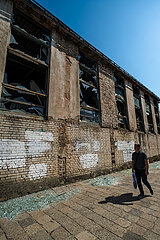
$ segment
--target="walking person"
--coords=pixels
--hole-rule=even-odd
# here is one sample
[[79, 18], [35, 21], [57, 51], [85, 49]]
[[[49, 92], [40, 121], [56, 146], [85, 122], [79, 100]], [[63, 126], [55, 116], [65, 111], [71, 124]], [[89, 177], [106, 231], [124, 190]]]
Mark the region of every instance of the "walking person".
[[137, 178], [137, 182], [140, 193], [138, 196], [139, 198], [143, 198], [144, 196], [144, 192], [143, 187], [141, 181], [145, 184], [150, 191], [150, 192], [153, 196], [153, 191], [150, 184], [147, 179], [147, 175], [149, 174], [149, 160], [147, 156], [144, 152], [140, 151], [140, 144], [135, 144], [134, 148], [135, 150], [135, 151], [132, 155], [132, 172], [136, 171], [135, 172], [136, 178]]

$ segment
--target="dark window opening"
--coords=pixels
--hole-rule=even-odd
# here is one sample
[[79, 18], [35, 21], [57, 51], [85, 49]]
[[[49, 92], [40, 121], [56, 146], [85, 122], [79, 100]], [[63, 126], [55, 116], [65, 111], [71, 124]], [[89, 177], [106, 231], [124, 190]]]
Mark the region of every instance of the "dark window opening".
[[98, 80], [97, 66], [96, 62], [89, 59], [85, 56], [83, 54], [79, 54], [79, 72], [80, 92], [80, 117], [81, 121], [94, 122], [100, 123], [100, 106], [99, 99]]
[[154, 128], [153, 124], [152, 113], [151, 109], [150, 100], [148, 95], [145, 95], [146, 110], [146, 112], [148, 123], [148, 128], [149, 132], [154, 133]]
[[134, 99], [135, 109], [136, 119], [137, 129], [140, 131], [144, 131], [144, 127], [143, 116], [141, 103], [140, 92], [138, 88], [134, 87], [133, 88], [133, 93]]
[[23, 14], [15, 10], [12, 20], [11, 29], [10, 44], [9, 46], [14, 49], [18, 50], [25, 53], [26, 54], [31, 56], [36, 59], [38, 59], [48, 64], [49, 51], [50, 45], [50, 39], [49, 32], [37, 24], [37, 23], [33, 22]]
[[125, 90], [124, 83], [123, 79], [122, 79], [119, 77], [114, 77], [115, 85], [115, 90], [116, 102], [116, 106], [118, 121], [118, 126], [121, 128], [126, 128], [128, 127], [127, 120], [127, 112], [126, 105]]
[[41, 116], [45, 115], [46, 94], [45, 78], [47, 69], [45, 68], [40, 68], [36, 67], [33, 63], [31, 64], [26, 61], [16, 57], [8, 54], [7, 59], [6, 67], [4, 76], [4, 80], [2, 86], [1, 102], [0, 107], [8, 110], [29, 113]]
[[24, 14], [19, 12], [18, 10], [14, 9], [14, 14], [12, 19], [11, 30], [10, 43], [8, 49], [4, 79], [2, 85], [2, 91], [0, 104], [0, 108], [5, 110], [9, 110], [13, 112], [19, 112], [27, 114], [42, 116], [46, 116], [47, 89], [48, 65], [49, 61], [50, 43], [49, 31], [44, 28], [40, 25]]
[[160, 122], [159, 109], [158, 101], [154, 100], [154, 103], [155, 115], [157, 126], [158, 134], [160, 134]]

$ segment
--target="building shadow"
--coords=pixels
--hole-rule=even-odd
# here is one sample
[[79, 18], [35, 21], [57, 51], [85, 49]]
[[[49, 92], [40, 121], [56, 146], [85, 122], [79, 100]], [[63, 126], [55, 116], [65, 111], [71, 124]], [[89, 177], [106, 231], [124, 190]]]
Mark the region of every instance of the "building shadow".
[[100, 204], [106, 204], [110, 202], [110, 203], [122, 205], [133, 205], [133, 202], [140, 201], [140, 200], [150, 196], [151, 195], [146, 195], [142, 198], [140, 198], [137, 196], [133, 196], [133, 193], [125, 193], [127, 194], [122, 194], [119, 196], [111, 196], [104, 199], [106, 200], [98, 202]]

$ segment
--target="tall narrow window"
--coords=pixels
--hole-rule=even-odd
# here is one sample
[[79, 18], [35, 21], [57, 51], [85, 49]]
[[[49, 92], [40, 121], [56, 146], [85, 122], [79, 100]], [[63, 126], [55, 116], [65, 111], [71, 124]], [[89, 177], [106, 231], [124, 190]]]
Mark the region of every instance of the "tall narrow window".
[[114, 77], [115, 85], [115, 90], [116, 102], [116, 106], [118, 119], [118, 123], [119, 127], [123, 128], [127, 128], [127, 114], [126, 103], [125, 92], [124, 83], [123, 79], [122, 79], [119, 77]]
[[0, 106], [3, 110], [4, 109], [16, 112], [21, 112], [40, 116], [44, 116], [46, 112], [45, 112], [47, 96], [47, 78], [49, 58], [50, 44], [50, 40], [49, 31], [44, 28], [30, 18], [15, 9], [13, 17], [11, 26], [11, 30], [10, 43], [8, 48], [6, 65], [3, 83], [2, 84], [2, 90]]
[[160, 119], [158, 105], [158, 103], [155, 99], [154, 102], [155, 115], [157, 126], [158, 134], [160, 134]]
[[135, 109], [136, 117], [137, 129], [140, 131], [144, 131], [143, 117], [142, 110], [141, 101], [139, 89], [135, 87], [133, 87], [133, 93], [134, 99]]
[[153, 124], [152, 113], [151, 109], [150, 100], [148, 95], [145, 95], [146, 110], [146, 112], [148, 123], [148, 128], [149, 132], [154, 133], [154, 128]]
[[100, 121], [100, 112], [99, 93], [98, 74], [96, 62], [88, 58], [82, 54], [79, 54], [79, 74], [80, 94], [80, 117], [81, 121], [95, 122], [99, 123]]

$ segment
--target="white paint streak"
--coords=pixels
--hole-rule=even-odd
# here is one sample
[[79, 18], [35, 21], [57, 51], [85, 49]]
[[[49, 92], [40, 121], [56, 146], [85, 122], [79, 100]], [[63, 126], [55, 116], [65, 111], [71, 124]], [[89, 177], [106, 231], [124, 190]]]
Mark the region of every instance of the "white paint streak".
[[100, 149], [100, 142], [98, 141], [94, 141], [93, 144], [93, 148], [95, 151], [99, 151]]
[[82, 143], [76, 142], [76, 146], [75, 147], [77, 152], [80, 148], [85, 147], [87, 147], [89, 151], [91, 148], [91, 147], [90, 143], [85, 142], [87, 143]]
[[125, 162], [131, 161], [132, 159], [132, 154], [134, 151], [134, 141], [129, 141], [131, 142], [127, 141], [117, 141], [115, 144], [116, 147], [117, 145], [117, 150], [121, 150], [123, 151], [124, 161]]
[[25, 139], [29, 140], [33, 140], [42, 141], [40, 140], [47, 141], [53, 141], [54, 139], [53, 134], [49, 132], [40, 132], [36, 131], [35, 133], [35, 131], [31, 131], [27, 130], [25, 133]]
[[46, 164], [32, 164], [29, 168], [29, 176], [30, 180], [34, 180], [42, 178], [46, 176], [47, 174], [47, 168]]
[[26, 131], [25, 134], [25, 138], [27, 139], [27, 143], [26, 144], [28, 148], [27, 149], [27, 154], [30, 156], [34, 156], [32, 157], [38, 156], [42, 156], [42, 152], [43, 153], [47, 151], [51, 148], [51, 143], [49, 142], [54, 140], [53, 135], [52, 133], [48, 132], [42, 132]]
[[83, 168], [85, 169], [89, 168], [96, 167], [98, 162], [98, 154], [83, 154], [85, 155], [81, 155], [80, 158], [80, 162]]
[[1, 139], [0, 142], [0, 168], [4, 169], [11, 168], [17, 168], [26, 166], [25, 162], [26, 156], [25, 143], [17, 140], [5, 139]]

